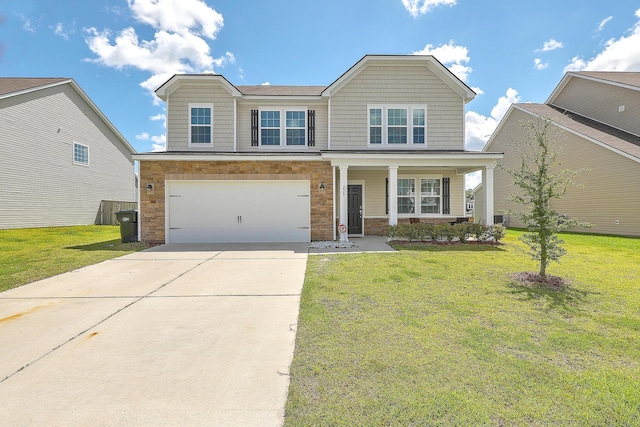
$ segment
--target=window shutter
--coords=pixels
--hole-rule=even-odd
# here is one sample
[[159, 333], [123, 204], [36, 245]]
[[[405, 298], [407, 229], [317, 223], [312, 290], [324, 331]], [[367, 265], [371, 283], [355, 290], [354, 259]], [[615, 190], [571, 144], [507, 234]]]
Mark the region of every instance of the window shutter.
[[450, 214], [450, 178], [443, 178], [442, 180], [443, 194], [443, 214], [448, 215]]
[[308, 146], [313, 147], [311, 146], [315, 146], [315, 110], [308, 110]]
[[386, 178], [385, 193], [386, 197], [385, 198], [385, 207], [386, 213], [388, 216], [389, 212], [389, 180], [390, 179]]
[[251, 146], [257, 146], [259, 145], [258, 128], [258, 110], [251, 110]]

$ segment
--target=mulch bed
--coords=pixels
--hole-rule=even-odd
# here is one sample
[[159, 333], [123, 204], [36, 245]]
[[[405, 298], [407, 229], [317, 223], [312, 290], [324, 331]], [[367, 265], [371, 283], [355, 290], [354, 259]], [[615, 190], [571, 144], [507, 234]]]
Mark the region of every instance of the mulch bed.
[[557, 276], [549, 276], [541, 277], [538, 273], [530, 272], [521, 272], [517, 273], [514, 273], [509, 276], [510, 278], [523, 284], [527, 286], [534, 287], [546, 287], [550, 289], [557, 290], [562, 289], [569, 284], [565, 279]]

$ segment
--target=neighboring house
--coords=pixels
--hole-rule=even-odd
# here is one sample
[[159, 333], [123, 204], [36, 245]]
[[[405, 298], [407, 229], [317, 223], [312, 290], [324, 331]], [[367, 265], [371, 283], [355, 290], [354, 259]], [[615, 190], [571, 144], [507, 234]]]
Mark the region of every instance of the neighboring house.
[[[640, 72], [568, 72], [544, 104], [513, 104], [484, 148], [488, 151], [500, 151], [505, 153], [503, 164], [517, 169], [520, 159], [513, 146], [514, 141], [525, 139], [524, 132], [518, 121], [535, 120], [540, 117], [547, 117], [553, 120], [553, 131], [558, 130], [559, 159], [562, 168], [575, 170], [588, 169], [577, 176], [575, 181], [585, 187], [579, 188], [571, 187], [564, 198], [553, 202], [553, 208], [561, 214], [591, 223], [594, 227], [587, 231], [596, 233], [640, 236], [640, 133]], [[523, 207], [508, 203], [505, 199], [508, 194], [516, 192], [509, 177], [502, 170], [497, 170], [494, 179], [494, 200], [496, 212], [511, 209], [515, 210]], [[512, 217], [504, 216], [509, 225], [519, 227], [523, 225]], [[482, 218], [482, 213], [476, 212], [476, 218]], [[476, 207], [481, 202], [476, 198]]]
[[67, 78], [0, 78], [0, 189], [0, 229], [94, 224], [99, 211], [101, 200], [135, 201], [134, 165], [132, 160], [133, 148], [74, 81]]
[[[156, 94], [167, 103], [167, 152], [134, 155], [140, 162], [140, 215], [142, 240], [149, 242], [303, 242], [335, 239], [340, 224], [345, 224], [350, 236], [387, 235], [389, 225], [417, 219], [427, 222], [449, 222], [466, 215], [464, 176], [469, 171], [482, 170], [491, 177], [494, 165], [502, 154], [464, 151], [464, 116], [466, 103], [474, 98], [475, 93], [432, 56], [386, 56], [366, 55], [329, 86], [235, 86], [220, 75], [175, 75], [157, 90]], [[491, 204], [486, 210], [493, 216]]]

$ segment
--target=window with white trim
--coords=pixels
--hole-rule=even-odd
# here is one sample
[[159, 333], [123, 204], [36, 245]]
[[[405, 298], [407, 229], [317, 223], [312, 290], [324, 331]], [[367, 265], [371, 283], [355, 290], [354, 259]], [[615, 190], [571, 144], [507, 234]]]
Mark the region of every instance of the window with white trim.
[[421, 178], [420, 205], [421, 207], [420, 214], [441, 214], [441, 196], [440, 179], [430, 178]]
[[[442, 190], [442, 178], [439, 176], [422, 176], [409, 178], [405, 177], [397, 179], [397, 214], [428, 215], [439, 215], [443, 213]], [[417, 183], [419, 183], [419, 189], [415, 188]]]
[[272, 108], [266, 107], [260, 110], [260, 128], [259, 132], [260, 142], [260, 146], [269, 147], [306, 147], [307, 123], [307, 112], [306, 108], [301, 109], [293, 108]]
[[73, 145], [73, 163], [76, 164], [88, 166], [89, 164], [89, 146], [85, 145], [74, 142]]
[[203, 104], [189, 103], [189, 146], [213, 146], [213, 103]]
[[411, 145], [426, 146], [426, 106], [422, 105], [404, 106], [398, 106], [392, 105], [384, 106], [370, 105], [368, 108], [368, 145], [377, 145], [388, 146]]

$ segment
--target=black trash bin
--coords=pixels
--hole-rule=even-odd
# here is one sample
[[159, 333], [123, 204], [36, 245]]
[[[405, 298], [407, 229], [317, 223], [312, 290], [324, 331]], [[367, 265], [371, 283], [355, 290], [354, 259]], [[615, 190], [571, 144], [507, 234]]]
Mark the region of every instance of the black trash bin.
[[123, 243], [138, 242], [137, 210], [123, 210], [116, 212], [117, 219], [120, 224], [121, 241]]

